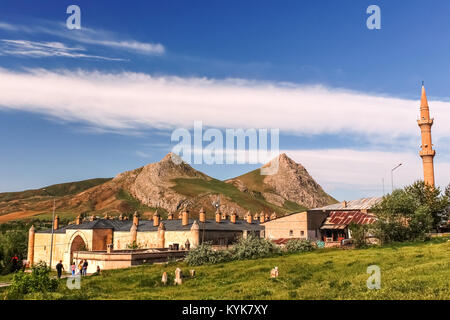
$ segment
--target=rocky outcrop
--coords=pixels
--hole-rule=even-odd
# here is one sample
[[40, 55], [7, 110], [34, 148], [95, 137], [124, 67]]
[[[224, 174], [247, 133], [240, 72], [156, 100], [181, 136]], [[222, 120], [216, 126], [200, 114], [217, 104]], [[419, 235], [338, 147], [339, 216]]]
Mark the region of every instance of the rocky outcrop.
[[233, 179], [228, 180], [227, 182], [240, 186], [240, 189], [244, 189], [259, 191], [267, 201], [282, 207], [285, 200], [291, 201], [308, 208], [319, 207], [338, 202], [326, 193], [320, 185], [311, 177], [307, 171], [301, 164], [297, 163], [291, 159], [286, 154], [282, 154], [267, 164], [262, 167], [268, 167], [278, 159], [278, 170], [272, 175], [261, 176], [259, 172], [255, 171]]

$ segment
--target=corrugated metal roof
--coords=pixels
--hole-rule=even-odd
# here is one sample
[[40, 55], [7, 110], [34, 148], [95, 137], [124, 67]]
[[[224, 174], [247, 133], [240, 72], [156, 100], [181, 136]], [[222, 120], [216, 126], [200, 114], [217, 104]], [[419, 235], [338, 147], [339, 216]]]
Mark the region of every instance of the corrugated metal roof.
[[348, 225], [352, 223], [361, 224], [373, 224], [377, 220], [375, 216], [371, 214], [363, 213], [359, 211], [332, 211], [325, 221], [321, 228], [322, 229], [345, 229]]
[[346, 204], [344, 207], [344, 201], [339, 203], [334, 204], [318, 208], [311, 209], [311, 211], [318, 211], [345, 210], [368, 210], [372, 208], [382, 200], [382, 197], [372, 197], [370, 198], [364, 198], [355, 200], [347, 201], [346, 200]]

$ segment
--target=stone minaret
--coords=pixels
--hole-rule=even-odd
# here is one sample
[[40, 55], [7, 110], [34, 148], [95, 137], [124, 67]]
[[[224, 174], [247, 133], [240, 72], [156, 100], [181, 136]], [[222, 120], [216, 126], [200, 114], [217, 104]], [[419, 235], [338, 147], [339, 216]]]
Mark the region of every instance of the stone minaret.
[[421, 135], [422, 141], [421, 149], [419, 153], [422, 158], [423, 163], [424, 179], [425, 183], [430, 186], [435, 187], [434, 174], [434, 168], [433, 161], [435, 154], [435, 150], [433, 150], [432, 140], [431, 133], [431, 128], [433, 124], [433, 120], [430, 116], [428, 104], [424, 85], [422, 83], [422, 91], [420, 111], [420, 118], [421, 119], [417, 120], [421, 131]]

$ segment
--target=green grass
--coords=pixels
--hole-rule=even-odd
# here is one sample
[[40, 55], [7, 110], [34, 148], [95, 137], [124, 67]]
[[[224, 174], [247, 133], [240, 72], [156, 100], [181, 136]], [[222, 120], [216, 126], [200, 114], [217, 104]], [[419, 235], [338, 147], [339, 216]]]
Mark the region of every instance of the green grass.
[[295, 205], [289, 205], [285, 207], [280, 207], [268, 202], [257, 192], [242, 192], [233, 185], [216, 179], [207, 180], [201, 179], [193, 179], [179, 178], [173, 180], [176, 184], [172, 189], [181, 194], [191, 197], [200, 197], [204, 195], [215, 194], [221, 194], [240, 206], [252, 212], [258, 212], [270, 210], [279, 213], [286, 213], [297, 212], [305, 209], [305, 208], [296, 204]]
[[[190, 267], [183, 263], [177, 263], [135, 267], [121, 270], [104, 271], [101, 276], [94, 276], [82, 279], [81, 290], [69, 290], [61, 283], [59, 291], [46, 296], [39, 294], [26, 297], [32, 299], [46, 298], [51, 299], [450, 299], [450, 243], [447, 238], [437, 238], [427, 242], [403, 244], [357, 250], [323, 249], [308, 253], [285, 255], [262, 259], [245, 261], [237, 261], [215, 265], [209, 265], [198, 267]], [[370, 290], [365, 286], [369, 276], [366, 272], [366, 267], [375, 264], [381, 268], [381, 290]], [[178, 266], [183, 270], [183, 274], [188, 275], [190, 269], [195, 269], [197, 274], [195, 278], [185, 278], [182, 286], [173, 286], [174, 271]], [[169, 275], [169, 285], [164, 286], [160, 283], [161, 275], [165, 270]], [[269, 279], [270, 270], [277, 265], [280, 273], [277, 279]]]
[[76, 194], [83, 191], [95, 186], [100, 185], [112, 179], [110, 178], [95, 178], [97, 179], [92, 179], [74, 182], [65, 183], [52, 185], [50, 186], [38, 189], [22, 191], [20, 192], [14, 192], [0, 193], [0, 201], [9, 201], [14, 200], [25, 199], [39, 196], [40, 197], [46, 197], [49, 195], [42, 189], [45, 189], [51, 194], [55, 196], [62, 196]]

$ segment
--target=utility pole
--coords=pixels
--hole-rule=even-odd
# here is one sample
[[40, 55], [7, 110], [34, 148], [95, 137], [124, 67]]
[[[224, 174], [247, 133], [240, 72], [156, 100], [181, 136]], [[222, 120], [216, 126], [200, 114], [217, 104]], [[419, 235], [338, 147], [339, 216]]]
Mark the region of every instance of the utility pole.
[[391, 170], [391, 185], [392, 191], [391, 189], [392, 193], [394, 189], [393, 176], [393, 172], [398, 168], [403, 165], [402, 164], [401, 162], [400, 164], [399, 164], [395, 167], [392, 169]]
[[56, 200], [55, 196], [49, 193], [46, 189], [41, 189], [44, 191], [48, 194], [53, 197], [53, 208], [52, 219], [51, 226], [52, 224], [51, 235], [51, 239], [50, 252], [50, 256], [49, 267], [51, 270], [52, 262], [53, 245], [54, 235], [54, 226], [55, 216]]

